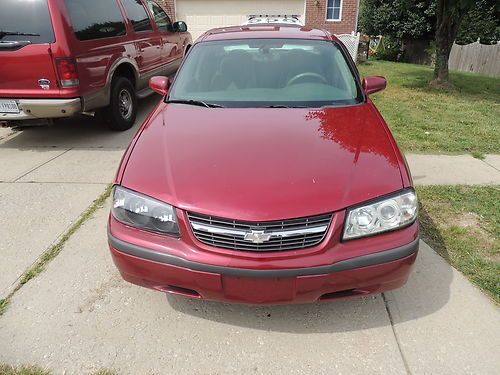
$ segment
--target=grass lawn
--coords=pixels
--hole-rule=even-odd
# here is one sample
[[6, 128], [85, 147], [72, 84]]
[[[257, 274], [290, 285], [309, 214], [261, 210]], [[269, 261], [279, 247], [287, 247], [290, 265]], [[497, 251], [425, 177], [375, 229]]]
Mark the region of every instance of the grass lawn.
[[500, 305], [500, 186], [423, 186], [417, 188], [420, 204], [420, 220], [423, 239], [457, 269], [467, 276], [471, 281], [492, 297], [496, 303]]
[[488, 77], [470, 73], [451, 71], [451, 80], [455, 87], [451, 90], [431, 88], [427, 84], [432, 78], [432, 67], [375, 60], [358, 66], [362, 75], [384, 75], [388, 81], [388, 86], [385, 91], [375, 94], [372, 98], [388, 123], [398, 143], [405, 152], [446, 153], [470, 153], [476, 156], [489, 153], [500, 153], [500, 77]]
[[51, 375], [50, 372], [49, 372], [38, 367], [30, 366], [26, 366], [14, 367], [6, 365], [0, 365], [0, 375]]
[[[53, 375], [48, 371], [36, 366], [24, 366], [14, 367], [7, 365], [0, 365], [0, 375]], [[92, 373], [92, 375], [117, 375], [114, 371], [104, 369], [96, 372]]]

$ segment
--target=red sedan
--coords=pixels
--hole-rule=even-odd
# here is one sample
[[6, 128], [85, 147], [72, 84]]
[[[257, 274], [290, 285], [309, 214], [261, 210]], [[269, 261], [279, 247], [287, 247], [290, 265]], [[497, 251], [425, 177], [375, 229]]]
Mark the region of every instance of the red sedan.
[[132, 283], [162, 291], [202, 299], [256, 304], [307, 303], [385, 291], [404, 285], [417, 255], [419, 237], [416, 197], [408, 167], [387, 126], [368, 95], [386, 87], [383, 77], [366, 77], [362, 81], [344, 46], [333, 36], [324, 31], [295, 26], [257, 25], [212, 30], [201, 36], [189, 51], [172, 84], [164, 77], [154, 77], [149, 84], [164, 97], [139, 130], [125, 154], [116, 177], [108, 232], [110, 249], [115, 263], [124, 279]]

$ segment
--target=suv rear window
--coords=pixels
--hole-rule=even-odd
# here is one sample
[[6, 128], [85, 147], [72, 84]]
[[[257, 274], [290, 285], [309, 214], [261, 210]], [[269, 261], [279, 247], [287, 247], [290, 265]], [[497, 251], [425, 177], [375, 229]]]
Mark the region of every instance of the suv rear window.
[[140, 0], [121, 0], [125, 8], [129, 18], [132, 24], [134, 31], [138, 32], [145, 31], [152, 31], [153, 29], [148, 15], [143, 5]]
[[173, 31], [173, 28], [172, 23], [169, 17], [165, 12], [159, 5], [152, 1], [148, 0], [147, 4], [150, 10], [154, 17], [154, 20], [157, 26], [160, 31]]
[[81, 41], [118, 36], [126, 34], [125, 26], [121, 12], [115, 0], [65, 0], [76, 37]]
[[28, 41], [33, 44], [52, 43], [55, 41], [54, 33], [51, 20], [48, 9], [47, 0], [34, 0], [30, 1], [8, 0], [1, 0], [0, 23], [0, 42], [13, 41]]

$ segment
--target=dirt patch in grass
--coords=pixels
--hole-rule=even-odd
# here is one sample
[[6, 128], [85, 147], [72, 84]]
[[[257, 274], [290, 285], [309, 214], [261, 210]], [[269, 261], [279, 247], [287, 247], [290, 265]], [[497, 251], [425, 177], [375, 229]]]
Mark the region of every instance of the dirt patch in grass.
[[500, 186], [424, 186], [417, 189], [420, 202], [420, 220], [423, 239], [441, 255], [479, 287], [493, 298], [495, 302], [500, 304]]
[[466, 233], [476, 240], [477, 244], [476, 248], [480, 252], [482, 256], [492, 260], [500, 260], [500, 254], [493, 251], [495, 248], [495, 239], [494, 234], [483, 228], [482, 220], [481, 216], [473, 212], [462, 212], [461, 214], [450, 218], [449, 222], [440, 223], [439, 226], [446, 230], [451, 231], [455, 228], [464, 229]]

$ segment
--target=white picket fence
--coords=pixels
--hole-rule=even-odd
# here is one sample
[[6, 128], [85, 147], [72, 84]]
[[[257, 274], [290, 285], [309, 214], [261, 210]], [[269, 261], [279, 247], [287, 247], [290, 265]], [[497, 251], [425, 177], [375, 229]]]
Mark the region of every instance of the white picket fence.
[[360, 32], [356, 33], [352, 32], [351, 34], [337, 34], [335, 35], [346, 47], [354, 61], [356, 62], [358, 53], [358, 49], [360, 38]]
[[491, 76], [500, 76], [500, 42], [494, 45], [486, 45], [475, 42], [467, 45], [462, 45], [454, 44], [451, 51], [449, 61], [449, 68], [469, 72], [479, 73]]

